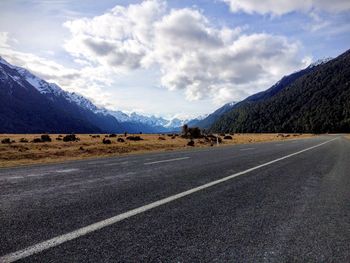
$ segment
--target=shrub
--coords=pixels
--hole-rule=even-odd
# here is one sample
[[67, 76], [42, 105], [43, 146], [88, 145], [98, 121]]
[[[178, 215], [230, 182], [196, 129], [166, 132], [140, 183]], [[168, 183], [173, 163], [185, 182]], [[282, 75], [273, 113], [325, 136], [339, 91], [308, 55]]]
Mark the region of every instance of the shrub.
[[102, 144], [111, 144], [111, 140], [107, 139], [104, 138], [102, 142], [104, 143]]
[[140, 136], [129, 136], [125, 139], [133, 141], [138, 141], [143, 140]]
[[232, 140], [233, 138], [231, 137], [233, 136], [228, 135], [224, 136], [224, 139], [228, 140]]
[[45, 134], [46, 135], [41, 135], [41, 138], [42, 142], [51, 142], [52, 141], [49, 135]]
[[117, 137], [117, 135], [115, 134], [110, 134], [109, 137], [112, 138]]
[[166, 138], [164, 137], [159, 137], [158, 140], [166, 140]]
[[63, 137], [63, 139], [64, 142], [69, 142], [73, 141], [73, 142], [81, 140], [74, 134], [70, 134]]
[[118, 138], [117, 141], [118, 142], [124, 142], [126, 141], [122, 138]]
[[226, 134], [224, 133], [219, 133], [221, 134], [219, 135], [224, 137]]
[[23, 138], [21, 138], [19, 142], [23, 143], [27, 143], [29, 141], [27, 139]]
[[187, 144], [187, 146], [193, 146], [191, 147], [195, 146], [195, 142], [192, 140], [190, 140]]
[[188, 131], [191, 137], [194, 138], [200, 138], [202, 137], [201, 130], [197, 127], [192, 127], [194, 128], [189, 128]]
[[62, 141], [62, 138], [61, 137], [57, 137], [56, 140], [61, 141]]
[[40, 139], [42, 138], [34, 138], [32, 142], [35, 143], [39, 143], [44, 142]]
[[10, 144], [11, 142], [10, 138], [6, 138], [2, 140], [1, 143], [4, 144]]

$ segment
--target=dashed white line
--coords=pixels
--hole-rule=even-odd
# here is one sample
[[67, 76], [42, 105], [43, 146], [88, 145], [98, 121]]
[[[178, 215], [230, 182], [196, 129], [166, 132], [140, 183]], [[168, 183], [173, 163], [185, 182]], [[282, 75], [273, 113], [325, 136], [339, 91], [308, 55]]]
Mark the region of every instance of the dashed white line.
[[63, 169], [54, 171], [54, 172], [59, 173], [67, 173], [74, 172], [80, 170], [77, 168], [71, 168], [69, 169]]
[[188, 159], [191, 157], [180, 157], [182, 158], [178, 158], [163, 160], [150, 162], [144, 163], [144, 165], [148, 165], [160, 163], [169, 162], [178, 161]]
[[255, 148], [242, 148], [244, 149], [240, 149], [240, 151], [247, 151], [257, 149]]
[[333, 139], [299, 151], [273, 160], [251, 168], [211, 182], [174, 195], [126, 212], [104, 220], [98, 222], [65, 234], [53, 238], [15, 252], [0, 257], [0, 262], [8, 263], [16, 261], [59, 245], [71, 240], [73, 240], [90, 233], [111, 225], [136, 215], [184, 197], [219, 184], [261, 168], [283, 160], [324, 145], [337, 139], [338, 138]]
[[124, 165], [129, 163], [129, 161], [124, 161], [124, 162], [110, 163], [103, 164], [103, 166], [113, 166], [120, 165]]

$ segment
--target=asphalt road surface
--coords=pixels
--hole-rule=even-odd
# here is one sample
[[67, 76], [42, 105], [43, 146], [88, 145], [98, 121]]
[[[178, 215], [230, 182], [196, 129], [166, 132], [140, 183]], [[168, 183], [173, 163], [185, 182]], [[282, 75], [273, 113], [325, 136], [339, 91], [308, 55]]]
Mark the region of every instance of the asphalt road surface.
[[285, 141], [211, 148], [80, 161], [68, 162], [62, 164], [40, 165], [0, 170], [0, 262], [118, 262], [350, 262], [350, 140], [339, 135]]

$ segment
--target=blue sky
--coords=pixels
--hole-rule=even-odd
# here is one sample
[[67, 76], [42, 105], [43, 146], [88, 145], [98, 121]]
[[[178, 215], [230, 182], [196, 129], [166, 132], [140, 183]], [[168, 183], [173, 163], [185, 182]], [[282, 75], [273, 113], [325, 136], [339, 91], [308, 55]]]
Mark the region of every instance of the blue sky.
[[284, 75], [305, 67], [314, 60], [327, 57], [335, 57], [350, 48], [350, 2], [346, 0], [310, 0], [281, 1], [230, 0], [170, 1], [155, 0], [143, 1], [43, 0], [1, 0], [0, 5], [0, 55], [12, 63], [25, 67], [49, 81], [57, 83], [65, 90], [78, 92], [93, 100], [97, 105], [116, 110], [133, 111], [167, 117], [179, 116], [185, 118], [210, 113], [224, 103], [243, 99], [249, 95], [268, 88]]

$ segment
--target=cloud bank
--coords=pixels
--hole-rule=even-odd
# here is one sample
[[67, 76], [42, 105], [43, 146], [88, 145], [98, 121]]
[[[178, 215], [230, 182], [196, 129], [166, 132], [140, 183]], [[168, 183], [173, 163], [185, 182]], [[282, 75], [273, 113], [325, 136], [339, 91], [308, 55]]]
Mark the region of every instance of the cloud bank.
[[[90, 63], [117, 73], [122, 73], [145, 69], [155, 69], [161, 72], [160, 82], [163, 87], [172, 90], [183, 90], [188, 100], [197, 100], [210, 97], [218, 104], [233, 100], [239, 100], [253, 92], [267, 88], [284, 75], [305, 66], [310, 62], [308, 58], [301, 56], [301, 44], [282, 36], [263, 33], [246, 34], [242, 28], [218, 27], [211, 22], [202, 12], [194, 8], [169, 9], [164, 1], [156, 0], [148, 0], [138, 4], [133, 4], [125, 7], [117, 6], [102, 15], [91, 18], [85, 18], [68, 21], [64, 24], [71, 32], [71, 38], [65, 42], [65, 48], [70, 54], [83, 63]], [[247, 5], [243, 4], [237, 7], [242, 8]], [[241, 1], [232, 1], [233, 4]]]
[[232, 12], [237, 12], [242, 11], [250, 14], [255, 13], [262, 14], [283, 15], [292, 12], [296, 11], [300, 12], [319, 11], [334, 13], [338, 13], [350, 10], [350, 1], [346, 0], [331, 0], [333, 1], [325, 0], [264, 0], [265, 1], [257, 0], [222, 0], [229, 5]]

